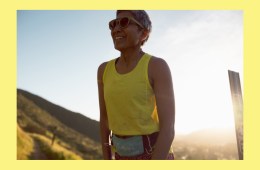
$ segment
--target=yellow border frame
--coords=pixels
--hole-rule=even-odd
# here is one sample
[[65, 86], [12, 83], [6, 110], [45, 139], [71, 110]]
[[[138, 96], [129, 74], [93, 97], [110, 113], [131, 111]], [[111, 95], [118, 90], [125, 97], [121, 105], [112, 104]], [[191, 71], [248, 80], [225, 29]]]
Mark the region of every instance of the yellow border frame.
[[[8, 0], [0, 2], [0, 20], [1, 24], [0, 41], [0, 75], [1, 81], [0, 96], [0, 109], [1, 117], [0, 130], [1, 134], [0, 147], [0, 166], [13, 169], [55, 169], [87, 169], [91, 168], [114, 169], [134, 169], [139, 168], [160, 169], [164, 168], [181, 169], [209, 169], [213, 170], [226, 169], [259, 169], [258, 154], [260, 141], [259, 140], [259, 106], [259, 102], [256, 96], [259, 96], [259, 69], [258, 65], [260, 56], [259, 51], [260, 30], [259, 25], [260, 4], [258, 0], [102, 0], [95, 1], [85, 0]], [[43, 9], [56, 10], [105, 10], [118, 9], [177, 10], [244, 10], [244, 161], [148, 161], [137, 161], [134, 163], [122, 161], [85, 161], [20, 161], [16, 160], [16, 10], [37, 10]]]

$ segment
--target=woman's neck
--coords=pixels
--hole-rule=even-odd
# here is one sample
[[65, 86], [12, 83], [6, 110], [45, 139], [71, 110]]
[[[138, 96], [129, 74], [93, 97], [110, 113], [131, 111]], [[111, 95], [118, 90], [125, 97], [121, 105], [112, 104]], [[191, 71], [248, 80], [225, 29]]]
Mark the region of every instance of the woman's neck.
[[137, 62], [141, 57], [144, 53], [141, 48], [139, 48], [135, 50], [128, 50], [121, 52], [121, 56], [120, 57], [121, 61], [125, 63], [127, 65], [129, 65], [134, 62]]

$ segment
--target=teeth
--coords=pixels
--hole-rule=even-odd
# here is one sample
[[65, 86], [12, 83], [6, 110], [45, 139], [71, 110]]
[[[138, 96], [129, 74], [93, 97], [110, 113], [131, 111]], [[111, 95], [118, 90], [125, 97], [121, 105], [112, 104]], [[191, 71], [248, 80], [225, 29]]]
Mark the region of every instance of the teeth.
[[122, 37], [115, 37], [116, 41], [118, 39], [124, 38]]

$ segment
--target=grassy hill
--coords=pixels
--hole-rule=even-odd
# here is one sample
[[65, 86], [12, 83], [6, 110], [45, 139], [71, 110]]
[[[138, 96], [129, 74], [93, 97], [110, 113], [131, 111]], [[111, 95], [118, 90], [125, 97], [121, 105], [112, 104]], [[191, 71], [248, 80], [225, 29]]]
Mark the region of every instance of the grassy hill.
[[39, 96], [35, 95], [23, 90], [19, 89], [18, 89], [17, 93], [20, 94], [26, 98], [31, 101], [41, 109], [47, 112], [52, 116], [59, 120], [60, 122], [69, 127], [80, 133], [81, 133], [87, 136], [93, 140], [97, 142], [100, 142], [99, 129], [99, 124], [97, 121], [90, 119], [86, 117], [81, 114], [70, 111], [64, 108], [54, 104], [44, 99]]
[[[17, 89], [17, 120], [18, 126], [22, 129], [18, 129], [17, 138], [19, 147], [17, 147], [18, 153], [22, 153], [26, 149], [25, 154], [21, 154], [18, 158], [25, 159], [33, 159], [29, 156], [31, 152], [35, 152], [35, 145], [37, 144], [38, 148], [42, 148], [37, 152], [43, 152], [44, 156], [48, 153], [55, 152], [55, 144], [59, 148], [64, 148], [56, 150], [64, 150], [59, 154], [51, 154], [47, 159], [102, 159], [99, 138], [98, 122], [97, 122], [77, 113], [72, 112], [54, 104], [53, 104], [42, 98], [25, 91]], [[64, 156], [66, 153], [74, 154], [77, 156]], [[51, 143], [55, 134], [54, 144]], [[26, 138], [20, 137], [22, 136], [26, 136]], [[27, 140], [20, 140], [25, 139]]]
[[[17, 89], [17, 96], [17, 159], [102, 159], [99, 135], [99, 123], [80, 114], [72, 112], [54, 104], [38, 96], [25, 91]], [[173, 148], [175, 155], [175, 159], [186, 160], [206, 160], [229, 159], [238, 159], [237, 149], [234, 129], [223, 129], [221, 130], [211, 129], [196, 131], [186, 135], [181, 135], [177, 134], [173, 143]], [[52, 145], [52, 139], [55, 134], [55, 139]]]
[[18, 160], [22, 160], [29, 159], [29, 158], [33, 151], [33, 145], [34, 147], [33, 140], [28, 133], [24, 132], [19, 126], [18, 124], [17, 127], [17, 158]]
[[31, 133], [24, 132], [17, 124], [17, 159], [20, 160], [28, 160], [26, 159], [35, 160], [79, 160], [83, 159], [80, 156], [56, 143], [55, 143], [51, 146], [50, 144], [51, 140], [42, 135]]

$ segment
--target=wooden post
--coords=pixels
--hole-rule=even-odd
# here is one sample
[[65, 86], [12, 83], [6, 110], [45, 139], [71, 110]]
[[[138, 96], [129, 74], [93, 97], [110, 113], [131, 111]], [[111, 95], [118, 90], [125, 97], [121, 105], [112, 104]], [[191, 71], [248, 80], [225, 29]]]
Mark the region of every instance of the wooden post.
[[239, 73], [232, 71], [228, 70], [229, 79], [231, 92], [233, 107], [235, 121], [235, 125], [237, 142], [238, 152], [239, 156], [239, 160], [243, 160], [243, 103], [241, 87], [239, 75]]

